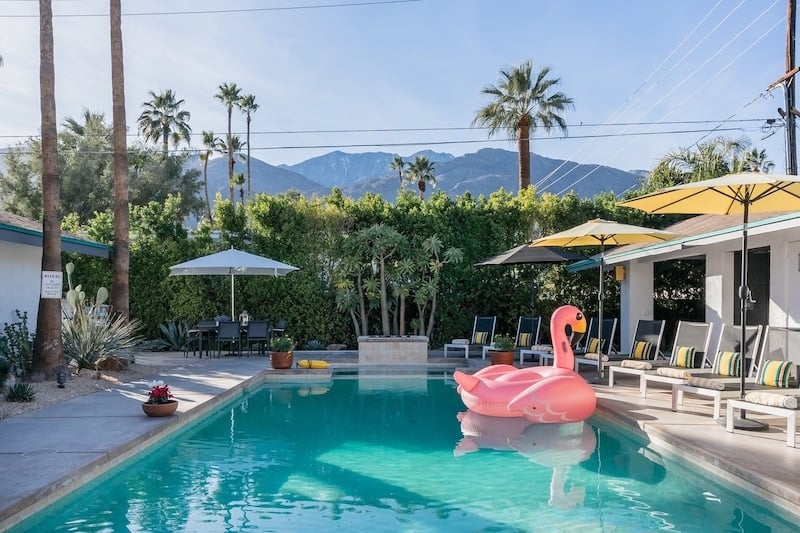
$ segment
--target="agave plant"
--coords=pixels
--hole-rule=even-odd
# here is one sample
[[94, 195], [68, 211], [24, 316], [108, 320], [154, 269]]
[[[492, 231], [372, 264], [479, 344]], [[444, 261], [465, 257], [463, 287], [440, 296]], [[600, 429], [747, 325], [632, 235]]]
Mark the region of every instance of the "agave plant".
[[158, 340], [157, 346], [162, 350], [175, 351], [183, 350], [189, 341], [188, 327], [185, 322], [180, 322], [171, 321], [159, 325], [162, 334], [162, 338]]
[[97, 369], [100, 361], [130, 350], [143, 340], [138, 333], [142, 328], [142, 323], [137, 320], [130, 320], [120, 315], [106, 318], [107, 314], [98, 312], [108, 297], [108, 291], [104, 288], [98, 289], [96, 299], [91, 305], [86, 305], [86, 295], [81, 289], [81, 285], [73, 286], [72, 279], [74, 266], [71, 262], [65, 266], [70, 289], [66, 294], [73, 311], [72, 315], [62, 319], [62, 338], [64, 354], [77, 368], [77, 373], [82, 369]]

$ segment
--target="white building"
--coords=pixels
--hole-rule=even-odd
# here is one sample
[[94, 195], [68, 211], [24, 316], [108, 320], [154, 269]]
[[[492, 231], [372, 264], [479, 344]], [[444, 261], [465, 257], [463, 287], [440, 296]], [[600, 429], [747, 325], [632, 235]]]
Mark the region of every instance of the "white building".
[[[35, 331], [40, 293], [42, 253], [42, 225], [29, 219], [0, 210], [0, 329], [6, 323], [17, 322], [16, 310], [27, 312], [29, 330]], [[107, 258], [111, 255], [109, 246], [63, 233], [61, 240], [62, 251], [66, 251]]]
[[[622, 351], [628, 351], [633, 331], [639, 319], [652, 319], [654, 311], [653, 298], [653, 266], [655, 262], [692, 258], [705, 260], [705, 320], [714, 324], [711, 346], [715, 346], [723, 323], [734, 324], [740, 322], [740, 301], [738, 295], [740, 280], [742, 237], [742, 215], [700, 215], [665, 229], [683, 236], [677, 240], [650, 245], [632, 245], [614, 249], [605, 253], [605, 261], [609, 268], [622, 267], [621, 295], [620, 338]], [[751, 214], [748, 226], [748, 283], [754, 302], [748, 310], [748, 323], [788, 327], [800, 327], [800, 212], [777, 214]]]

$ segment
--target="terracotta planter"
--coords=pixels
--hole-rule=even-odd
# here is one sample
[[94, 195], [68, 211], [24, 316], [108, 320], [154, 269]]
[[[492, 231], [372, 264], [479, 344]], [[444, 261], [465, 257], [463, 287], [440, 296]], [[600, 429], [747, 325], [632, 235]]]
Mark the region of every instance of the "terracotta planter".
[[499, 364], [514, 365], [514, 352], [496, 351], [492, 350], [494, 351], [490, 351], [490, 357], [492, 365]]
[[274, 352], [270, 352], [270, 357], [271, 365], [273, 369], [288, 369], [292, 367], [293, 363], [293, 352]]
[[172, 400], [167, 403], [157, 404], [142, 403], [142, 409], [146, 415], [152, 417], [163, 417], [172, 415], [176, 410], [178, 406], [178, 400]]

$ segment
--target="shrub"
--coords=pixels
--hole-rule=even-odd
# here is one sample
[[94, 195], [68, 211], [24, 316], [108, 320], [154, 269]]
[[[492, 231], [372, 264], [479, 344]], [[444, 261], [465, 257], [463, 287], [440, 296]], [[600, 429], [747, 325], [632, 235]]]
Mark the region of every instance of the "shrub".
[[8, 374], [11, 368], [11, 363], [6, 359], [0, 356], [0, 389], [2, 389], [5, 384]]
[[6, 396], [6, 400], [10, 402], [32, 402], [35, 397], [35, 392], [31, 384], [19, 382], [12, 386]]
[[27, 312], [20, 313], [20, 310], [15, 310], [16, 316], [20, 319], [19, 322], [10, 323], [5, 323], [4, 330], [4, 334], [0, 336], [0, 357], [4, 358], [10, 363], [11, 369], [15, 376], [20, 377], [25, 377], [30, 373], [32, 361], [33, 347], [33, 336], [30, 332], [27, 323]]
[[307, 349], [312, 350], [323, 350], [326, 348], [326, 344], [322, 341], [315, 339], [308, 341], [307, 345]]
[[289, 352], [293, 350], [295, 345], [291, 338], [286, 336], [282, 336], [271, 339], [270, 346], [271, 351], [278, 352]]

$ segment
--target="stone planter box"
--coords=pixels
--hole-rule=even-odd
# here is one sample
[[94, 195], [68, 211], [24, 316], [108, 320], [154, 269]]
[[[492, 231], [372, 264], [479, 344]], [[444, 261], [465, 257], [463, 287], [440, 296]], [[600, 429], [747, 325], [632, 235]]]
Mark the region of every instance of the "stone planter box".
[[428, 359], [428, 336], [401, 336], [394, 337], [372, 336], [358, 336], [358, 344], [359, 364], [407, 365], [412, 364], [426, 364]]

